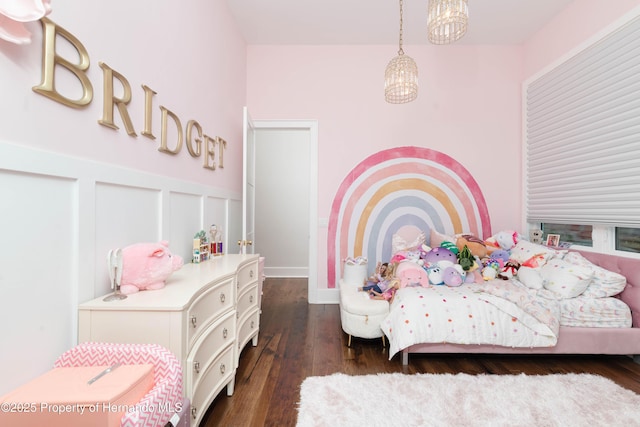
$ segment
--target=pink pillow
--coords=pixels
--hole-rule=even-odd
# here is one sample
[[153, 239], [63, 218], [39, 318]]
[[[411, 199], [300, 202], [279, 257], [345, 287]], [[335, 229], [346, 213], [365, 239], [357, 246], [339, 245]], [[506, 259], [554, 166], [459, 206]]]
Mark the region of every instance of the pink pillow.
[[430, 238], [430, 246], [434, 248], [436, 247], [440, 247], [441, 246], [443, 242], [448, 242], [455, 243], [456, 241], [456, 237], [454, 236], [449, 236], [439, 232], [433, 229], [431, 229]]
[[404, 226], [399, 229], [398, 232], [394, 233], [392, 237], [392, 255], [402, 251], [414, 251], [419, 249], [422, 245], [426, 243], [426, 234], [415, 226]]

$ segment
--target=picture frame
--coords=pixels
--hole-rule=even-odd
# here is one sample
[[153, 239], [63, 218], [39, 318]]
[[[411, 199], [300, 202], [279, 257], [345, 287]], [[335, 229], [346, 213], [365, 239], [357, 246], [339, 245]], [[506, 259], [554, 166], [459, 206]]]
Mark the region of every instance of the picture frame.
[[556, 247], [559, 245], [560, 241], [560, 235], [558, 234], [549, 234], [547, 235], [546, 244], [547, 246], [551, 246]]

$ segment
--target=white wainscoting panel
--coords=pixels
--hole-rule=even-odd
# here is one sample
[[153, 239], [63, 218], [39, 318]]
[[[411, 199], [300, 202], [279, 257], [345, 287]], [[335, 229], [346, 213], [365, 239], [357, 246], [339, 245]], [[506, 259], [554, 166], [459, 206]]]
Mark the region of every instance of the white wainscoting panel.
[[[203, 217], [203, 200], [202, 195], [171, 192], [169, 194], [169, 216], [168, 221], [171, 226], [170, 239], [170, 247], [173, 252], [182, 256], [185, 263], [190, 262], [193, 248], [193, 238], [195, 234], [201, 230], [205, 229]], [[209, 231], [207, 226], [205, 231]]]
[[241, 234], [241, 194], [165, 176], [161, 176], [27, 147], [0, 140], [0, 331], [0, 396], [49, 370], [58, 356], [77, 343], [77, 303], [110, 293], [107, 259], [108, 250], [135, 243], [169, 240], [171, 250], [191, 262], [193, 234], [216, 223], [227, 237]]
[[76, 299], [77, 276], [74, 271], [76, 223], [75, 219], [77, 186], [77, 180], [0, 169], [0, 288], [0, 349], [0, 394], [19, 385], [22, 379], [34, 377], [51, 367], [52, 360], [41, 359], [42, 353], [61, 354], [75, 341], [72, 336]]
[[134, 243], [146, 241], [159, 241], [161, 234], [161, 191], [157, 188], [144, 188], [98, 182], [95, 186], [95, 295], [101, 295], [110, 292], [109, 274], [107, 264], [107, 254], [112, 249], [121, 248]]

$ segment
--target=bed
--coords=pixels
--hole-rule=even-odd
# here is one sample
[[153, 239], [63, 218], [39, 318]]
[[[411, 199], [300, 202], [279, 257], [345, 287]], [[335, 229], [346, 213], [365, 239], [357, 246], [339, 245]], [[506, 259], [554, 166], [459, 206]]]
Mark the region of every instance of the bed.
[[[556, 256], [545, 260], [548, 265], [563, 263], [569, 265], [572, 272], [588, 269], [595, 272], [583, 289], [572, 289], [559, 280], [557, 292], [551, 293], [545, 288], [533, 289], [516, 276], [507, 280], [497, 279], [468, 283], [453, 287], [444, 285], [406, 286], [397, 291], [387, 315], [380, 325], [390, 344], [389, 359], [401, 352], [403, 366], [408, 364], [409, 354], [416, 353], [583, 354], [601, 354], [632, 355], [638, 363], [640, 352], [640, 260], [625, 257], [582, 251], [557, 251]], [[611, 278], [616, 278], [617, 288], [605, 289], [600, 286]]]
[[[411, 353], [513, 353], [536, 354], [603, 354], [640, 355], [640, 259], [578, 251], [560, 252], [549, 259], [579, 256], [621, 278], [616, 294], [588, 298], [583, 294], [558, 299], [548, 307], [540, 299], [527, 296], [517, 287], [523, 283], [529, 288], [532, 283], [521, 276], [526, 272], [537, 272], [535, 265], [524, 265], [532, 270], [520, 268], [516, 278], [502, 281], [476, 280], [452, 287], [447, 285], [423, 286], [424, 273], [402, 269], [404, 287], [398, 290], [390, 304], [365, 298], [356, 288], [362, 280], [350, 287], [344, 279], [346, 258], [364, 256], [369, 262], [364, 278], [370, 276], [377, 261], [387, 262], [400, 250], [413, 250], [409, 257], [413, 262], [423, 243], [432, 248], [441, 246], [440, 238], [466, 233], [488, 240], [493, 238], [501, 247], [511, 240], [528, 240], [518, 238], [508, 230], [493, 232], [488, 207], [481, 188], [465, 166], [444, 153], [422, 147], [406, 146], [387, 149], [368, 156], [347, 174], [334, 198], [328, 225], [327, 288], [340, 286], [342, 328], [348, 334], [368, 338], [384, 335], [390, 345], [389, 358], [401, 353], [405, 365]], [[539, 312], [521, 314], [514, 306], [519, 299], [530, 308], [537, 307]], [[565, 288], [563, 281], [554, 279], [554, 293], [575, 290], [573, 286]], [[442, 304], [428, 302], [431, 312], [425, 312], [424, 305], [428, 297]], [[499, 317], [504, 321], [499, 330], [492, 323]], [[511, 295], [512, 300], [504, 300], [502, 293]], [[429, 328], [430, 335], [418, 336]], [[400, 338], [401, 331], [409, 335]]]

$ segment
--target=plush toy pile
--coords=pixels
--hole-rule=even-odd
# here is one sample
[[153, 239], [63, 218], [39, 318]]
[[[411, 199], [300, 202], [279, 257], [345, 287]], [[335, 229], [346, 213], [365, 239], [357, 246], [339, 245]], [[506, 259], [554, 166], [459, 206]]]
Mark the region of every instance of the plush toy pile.
[[536, 256], [522, 260], [527, 254], [512, 255], [512, 250], [523, 240], [517, 231], [501, 231], [485, 240], [470, 234], [461, 234], [450, 237], [432, 230], [430, 238], [430, 246], [422, 234], [423, 240], [414, 242], [414, 246], [396, 250], [389, 262], [388, 271], [394, 271], [393, 278], [399, 281], [399, 287], [416, 286], [444, 285], [453, 287], [468, 283], [477, 283], [498, 278], [507, 279], [513, 277], [522, 265], [535, 267]]

